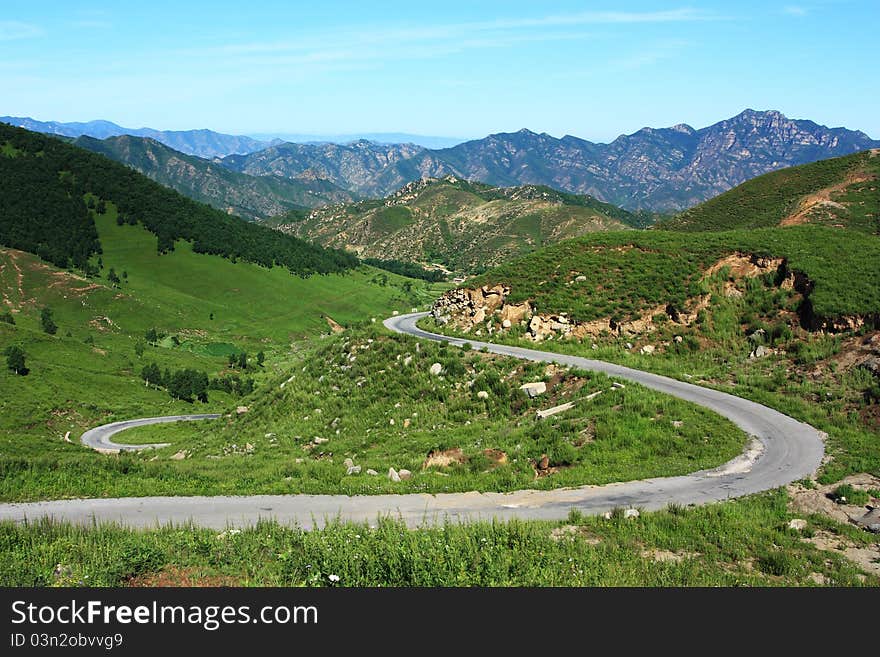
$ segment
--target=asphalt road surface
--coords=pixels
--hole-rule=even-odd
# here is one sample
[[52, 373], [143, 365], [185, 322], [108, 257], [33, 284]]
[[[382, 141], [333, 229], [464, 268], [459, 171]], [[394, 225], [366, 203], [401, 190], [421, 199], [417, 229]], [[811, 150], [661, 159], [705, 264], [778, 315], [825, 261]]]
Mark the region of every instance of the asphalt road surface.
[[[270, 519], [307, 528], [322, 526], [331, 519], [373, 522], [380, 516], [396, 517], [413, 526], [429, 523], [483, 519], [563, 519], [572, 508], [587, 514], [598, 514], [617, 507], [656, 510], [673, 503], [682, 505], [705, 504], [776, 488], [813, 474], [820, 465], [824, 452], [823, 434], [814, 428], [757, 403], [722, 392], [609, 363], [579, 357], [442, 336], [418, 329], [416, 322], [425, 312], [392, 317], [383, 322], [388, 329], [425, 339], [447, 341], [458, 346], [468, 341], [474, 348], [486, 348], [495, 353], [536, 361], [552, 362], [605, 373], [616, 378], [634, 382], [704, 406], [729, 419], [754, 438], [745, 453], [717, 469], [676, 476], [605, 485], [543, 491], [526, 490], [509, 493], [466, 493], [344, 496], [340, 495], [276, 495], [201, 497], [158, 497], [68, 500], [0, 505], [0, 518], [21, 521], [48, 516], [77, 523], [114, 522], [133, 527], [153, 527], [159, 524], [191, 524], [214, 528], [254, 525], [259, 519]], [[130, 426], [179, 419], [173, 417], [136, 420]], [[105, 432], [101, 445], [114, 445]]]
[[110, 437], [124, 430], [140, 426], [181, 421], [190, 421], [208, 419], [216, 419], [220, 415], [212, 414], [205, 415], [182, 415], [145, 418], [115, 422], [97, 427], [86, 431], [81, 437], [81, 443], [103, 453], [117, 453], [121, 451], [136, 451], [145, 449], [166, 447], [169, 443], [157, 443], [133, 445], [113, 442]]

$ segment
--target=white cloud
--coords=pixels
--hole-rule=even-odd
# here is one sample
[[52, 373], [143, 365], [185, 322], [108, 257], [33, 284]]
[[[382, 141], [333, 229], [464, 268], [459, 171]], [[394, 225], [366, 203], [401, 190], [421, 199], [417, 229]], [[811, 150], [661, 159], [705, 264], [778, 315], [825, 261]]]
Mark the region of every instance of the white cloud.
[[6, 41], [42, 37], [45, 33], [43, 29], [34, 25], [17, 21], [0, 21], [0, 41]]

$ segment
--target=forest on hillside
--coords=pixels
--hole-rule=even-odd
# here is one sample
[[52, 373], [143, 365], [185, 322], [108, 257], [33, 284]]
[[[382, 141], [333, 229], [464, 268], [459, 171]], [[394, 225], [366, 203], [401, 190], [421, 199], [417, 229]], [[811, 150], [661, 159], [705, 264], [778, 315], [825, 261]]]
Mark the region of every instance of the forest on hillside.
[[87, 194], [115, 204], [124, 222], [141, 224], [157, 237], [157, 246], [160, 253], [171, 251], [177, 239], [192, 241], [195, 252], [243, 260], [265, 266], [282, 265], [293, 273], [304, 276], [340, 272], [358, 266], [357, 257], [338, 250], [324, 248], [262, 226], [248, 222], [187, 198], [156, 183], [123, 165], [55, 138], [0, 123], [0, 244], [34, 253], [59, 267], [84, 267], [91, 256], [101, 251], [99, 239], [85, 199]]

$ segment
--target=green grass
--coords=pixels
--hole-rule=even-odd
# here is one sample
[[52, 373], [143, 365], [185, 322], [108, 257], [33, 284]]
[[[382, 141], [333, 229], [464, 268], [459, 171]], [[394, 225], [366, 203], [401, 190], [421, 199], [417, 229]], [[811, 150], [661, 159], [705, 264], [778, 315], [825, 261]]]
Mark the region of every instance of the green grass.
[[663, 228], [686, 231], [710, 231], [763, 228], [775, 226], [796, 210], [801, 199], [826, 188], [844, 183], [848, 175], [862, 170], [875, 178], [872, 183], [851, 186], [845, 195], [834, 200], [852, 203], [852, 217], [848, 211], [831, 213], [835, 222], [842, 222], [850, 228], [876, 234], [880, 231], [877, 212], [880, 208], [880, 195], [876, 194], [877, 177], [880, 172], [880, 159], [866, 151], [848, 156], [824, 160], [765, 174], [744, 183], [661, 224]]
[[[477, 523], [411, 530], [392, 520], [366, 524], [337, 524], [309, 532], [268, 523], [237, 532], [174, 527], [135, 532], [110, 525], [88, 528], [45, 522], [24, 524], [0, 523], [0, 586], [113, 586], [162, 582], [176, 586], [197, 583], [254, 586], [332, 586], [337, 576], [339, 586], [813, 586], [822, 579], [832, 586], [878, 586], [880, 578], [865, 575], [838, 553], [820, 551], [789, 529], [785, 493], [771, 493], [747, 499], [693, 509], [675, 508], [630, 519], [583, 518], [574, 512], [564, 523], [534, 522]], [[812, 516], [805, 535], [817, 530], [829, 531], [859, 546], [878, 542], [877, 537]]]
[[[880, 442], [877, 425], [870, 420], [876, 413], [876, 400], [871, 395], [877, 380], [864, 369], [839, 367], [835, 359], [845, 343], [850, 350], [863, 340], [857, 335], [832, 335], [808, 332], [791, 323], [790, 311], [797, 298], [791, 291], [780, 290], [768, 279], [755, 279], [739, 284], [743, 297], [726, 297], [720, 288], [724, 281], [715, 276], [706, 283], [713, 300], [702, 320], [686, 327], [667, 320], [654, 332], [639, 336], [606, 335], [580, 342], [572, 340], [551, 340], [540, 343], [540, 349], [595, 358], [719, 389], [762, 403], [814, 426], [828, 434], [826, 450], [830, 457], [820, 470], [819, 480], [824, 483], [835, 482], [850, 474], [869, 472], [880, 477]], [[748, 337], [758, 328], [764, 328], [767, 335], [764, 344], [777, 352], [765, 358], [750, 359], [749, 354], [757, 344]], [[494, 342], [534, 347], [534, 342], [524, 339], [522, 328], [510, 332], [495, 332], [490, 340]], [[420, 323], [428, 330], [453, 333], [448, 327], [437, 326], [429, 316]], [[639, 354], [640, 345], [656, 345], [657, 351], [651, 356]], [[682, 336], [682, 344], [673, 342], [675, 336]], [[636, 344], [631, 350], [626, 347], [627, 342]]]
[[[530, 300], [539, 313], [567, 312], [574, 320], [587, 321], [608, 317], [622, 321], [635, 318], [647, 310], [661, 304], [671, 304], [678, 308], [703, 291], [701, 279], [706, 268], [724, 256], [739, 251], [752, 254], [786, 258], [792, 270], [804, 272], [816, 285], [809, 298], [816, 314], [822, 316], [880, 313], [880, 239], [859, 233], [814, 226], [796, 226], [791, 228], [704, 233], [698, 236], [668, 231], [618, 232], [597, 233], [553, 245], [498, 267], [468, 282], [469, 286], [503, 283], [511, 287], [509, 299], [512, 304]], [[573, 282], [578, 275], [586, 275], [586, 282]]]
[[[746, 436], [727, 421], [706, 410], [635, 385], [611, 391], [611, 380], [599, 374], [577, 373], [552, 375], [543, 364], [524, 364], [513, 359], [497, 359], [437, 344], [418, 344], [411, 338], [363, 331], [328, 339], [286, 363], [274, 362], [263, 376], [264, 387], [244, 402], [249, 412], [220, 420], [130, 429], [117, 437], [120, 442], [146, 443], [169, 442], [170, 446], [154, 452], [107, 457], [80, 449], [1, 461], [0, 499], [161, 495], [288, 493], [337, 493], [354, 494], [507, 490], [598, 484], [648, 477], [677, 475], [719, 465], [742, 451]], [[466, 462], [448, 468], [421, 470], [429, 451], [461, 448]], [[534, 418], [536, 410], [572, 400], [576, 406], [566, 413], [540, 422]], [[548, 393], [531, 401], [518, 388], [523, 382], [549, 380]], [[558, 472], [537, 479], [533, 466], [545, 453]], [[385, 476], [389, 468], [412, 470], [411, 480], [394, 483]], [[507, 461], [496, 467], [483, 451], [503, 450]], [[363, 467], [360, 475], [346, 476], [346, 457]], [[427, 369], [437, 361], [445, 368], [441, 378], [430, 375]], [[183, 449], [188, 455], [183, 461], [168, 458]], [[589, 402], [583, 398], [599, 389], [605, 392]], [[482, 389], [489, 394], [485, 401], [476, 395]], [[370, 467], [380, 475], [366, 475]]]
[[[221, 392], [209, 391], [209, 404], [189, 404], [172, 400], [165, 391], [145, 387], [139, 371], [153, 361], [162, 369], [195, 368], [213, 377], [227, 373], [227, 354], [246, 351], [253, 357], [261, 349], [267, 356], [266, 368], [253, 367], [246, 375], [260, 382], [269, 376], [273, 362], [290, 359], [300, 341], [330, 332], [325, 315], [344, 325], [364, 324], [429, 301], [444, 288], [363, 266], [345, 275], [298, 277], [281, 268], [270, 268], [194, 253], [187, 243], [179, 241], [173, 253], [158, 256], [155, 237], [140, 227], [116, 225], [114, 205], [108, 204], [107, 214], [95, 219], [104, 248], [101, 257], [104, 267], [99, 278], [83, 279], [50, 266], [29, 254], [0, 250], [0, 305], [14, 308], [15, 326], [0, 322], [0, 352], [13, 343], [25, 349], [30, 375], [21, 377], [4, 368], [0, 372], [0, 469], [34, 469], [56, 482], [45, 489], [61, 492], [79, 469], [98, 462], [95, 454], [62, 440], [69, 430], [74, 444], [83, 430], [104, 422], [150, 415], [219, 411], [236, 405], [241, 401]], [[59, 330], [53, 337], [42, 332], [39, 319], [42, 306], [51, 306]], [[138, 357], [136, 347], [151, 327], [167, 335], [157, 346], [143, 344], [144, 354]], [[106, 277], [112, 266], [123, 280], [119, 287], [111, 287]], [[101, 495], [101, 486], [91, 488]]]
[[371, 220], [371, 225], [376, 232], [382, 234], [393, 233], [406, 227], [412, 223], [412, 213], [409, 208], [401, 206], [392, 206], [380, 210], [374, 214]]

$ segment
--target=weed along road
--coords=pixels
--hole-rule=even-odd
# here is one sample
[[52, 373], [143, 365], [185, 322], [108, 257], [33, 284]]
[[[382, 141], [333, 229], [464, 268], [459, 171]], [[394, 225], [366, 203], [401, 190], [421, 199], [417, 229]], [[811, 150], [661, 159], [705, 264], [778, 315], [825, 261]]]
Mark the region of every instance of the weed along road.
[[[252, 525], [262, 518], [311, 528], [335, 519], [371, 522], [384, 515], [400, 518], [412, 526], [429, 523], [483, 519], [563, 519], [573, 507], [586, 514], [602, 513], [617, 507], [659, 510], [671, 503], [682, 505], [709, 503], [772, 489], [815, 473], [824, 454], [823, 434], [814, 428], [757, 403], [714, 390], [606, 362], [541, 351], [442, 336], [419, 329], [415, 324], [426, 312], [391, 317], [383, 322], [388, 329], [424, 339], [447, 341], [455, 345], [469, 344], [499, 354], [536, 361], [551, 362], [606, 373], [698, 404], [725, 416], [754, 438], [745, 453], [718, 468], [685, 475], [605, 485], [540, 491], [526, 490], [509, 493], [468, 493], [347, 496], [343, 495], [277, 495], [194, 497], [158, 497], [66, 500], [0, 504], [0, 519], [17, 521], [34, 520], [46, 516], [77, 523], [116, 522], [129, 527], [154, 527], [158, 524], [189, 524], [215, 528]], [[198, 418], [195, 416], [142, 419], [95, 428], [82, 436], [85, 443], [105, 449], [129, 449], [135, 447], [109, 442], [109, 436], [131, 426]]]

